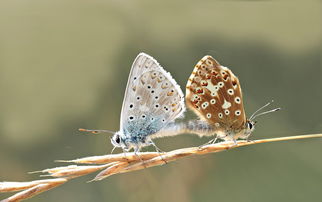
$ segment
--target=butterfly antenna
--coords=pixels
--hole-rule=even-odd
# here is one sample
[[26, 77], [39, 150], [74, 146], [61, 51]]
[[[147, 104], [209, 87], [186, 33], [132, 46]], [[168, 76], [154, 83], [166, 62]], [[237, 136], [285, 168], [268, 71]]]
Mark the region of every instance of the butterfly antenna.
[[255, 114], [268, 106], [275, 101], [273, 100], [270, 102], [269, 102], [255, 111], [251, 116], [249, 119], [251, 120], [257, 115]]
[[274, 109], [260, 113], [255, 115], [250, 118], [250, 120], [252, 120], [259, 116], [273, 112], [279, 111], [281, 108], [276, 108]]
[[94, 130], [79, 128], [81, 129], [77, 129], [82, 132], [88, 132], [93, 134], [106, 133], [115, 134], [116, 132], [108, 130]]

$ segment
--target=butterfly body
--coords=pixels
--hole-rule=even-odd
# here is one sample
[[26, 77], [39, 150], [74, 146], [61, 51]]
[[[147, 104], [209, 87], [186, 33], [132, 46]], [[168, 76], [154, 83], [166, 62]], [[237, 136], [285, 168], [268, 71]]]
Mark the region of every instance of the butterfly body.
[[122, 107], [121, 118], [120, 131], [116, 133], [111, 140], [112, 144], [116, 147], [121, 147], [127, 151], [134, 147], [134, 151], [139, 151], [141, 147], [155, 144], [152, 141], [153, 135], [156, 134], [166, 127], [176, 119], [181, 116], [185, 110], [184, 97], [182, 92], [179, 86], [169, 73], [162, 68], [155, 59], [144, 53], [140, 53], [133, 62], [126, 89]]
[[237, 138], [247, 139], [248, 137], [254, 129], [255, 122], [246, 119], [243, 103], [242, 94], [240, 84], [238, 79], [230, 69], [219, 64], [215, 59], [210, 56], [205, 56], [196, 65], [188, 81], [186, 88], [186, 102], [189, 108], [193, 111], [207, 124], [209, 124], [212, 129], [212, 133], [207, 133], [206, 135], [210, 134], [215, 135], [220, 139], [231, 140], [235, 141]]

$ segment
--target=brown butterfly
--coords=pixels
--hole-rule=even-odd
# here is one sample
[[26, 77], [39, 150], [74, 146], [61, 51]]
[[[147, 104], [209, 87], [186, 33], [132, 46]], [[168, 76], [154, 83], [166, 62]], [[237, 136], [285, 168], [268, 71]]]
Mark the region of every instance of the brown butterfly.
[[[254, 120], [257, 116], [279, 110], [279, 108], [257, 114], [260, 110], [269, 105], [269, 103], [259, 109], [248, 119], [246, 117], [243, 102], [240, 82], [230, 69], [221, 65], [211, 56], [204, 56], [196, 65], [186, 85], [186, 100], [187, 106], [199, 116], [202, 120], [204, 122], [202, 127], [209, 125], [208, 128], [205, 133], [197, 133], [202, 136], [216, 135], [216, 138], [211, 142], [215, 142], [217, 138], [235, 141], [239, 138], [244, 139], [248, 139], [253, 130], [256, 123]], [[212, 128], [209, 131], [209, 126]]]

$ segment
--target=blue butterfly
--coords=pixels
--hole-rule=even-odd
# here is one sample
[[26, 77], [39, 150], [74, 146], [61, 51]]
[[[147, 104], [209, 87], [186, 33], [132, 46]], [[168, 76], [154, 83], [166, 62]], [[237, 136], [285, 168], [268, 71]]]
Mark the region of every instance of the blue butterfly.
[[[170, 133], [173, 128], [167, 128], [171, 125], [175, 127], [174, 120], [182, 116], [186, 109], [184, 102], [184, 95], [180, 87], [167, 71], [165, 71], [154, 58], [144, 53], [140, 53], [133, 62], [127, 85], [125, 92], [121, 113], [120, 124], [120, 130], [113, 135], [110, 142], [113, 144], [114, 148], [119, 147], [126, 151], [133, 149], [136, 153], [143, 147], [152, 145], [158, 150], [152, 139], [176, 134], [176, 132]], [[81, 130], [95, 133], [104, 132], [112, 132], [105, 130], [89, 130], [83, 129]]]

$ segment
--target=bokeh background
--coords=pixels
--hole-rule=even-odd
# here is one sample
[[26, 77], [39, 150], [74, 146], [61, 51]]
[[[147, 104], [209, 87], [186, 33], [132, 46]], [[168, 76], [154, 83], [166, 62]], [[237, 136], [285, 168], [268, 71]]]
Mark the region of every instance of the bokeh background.
[[[56, 159], [68, 159], [109, 153], [112, 148], [107, 135], [90, 136], [77, 133], [78, 128], [88, 128], [118, 130], [120, 113], [126, 83], [131, 64], [138, 53], [143, 51], [155, 57], [173, 76], [183, 89], [195, 64], [206, 54], [212, 55], [222, 64], [231, 68], [241, 81], [247, 115], [274, 98], [274, 106], [283, 107], [282, 111], [259, 118], [256, 130], [253, 134], [252, 139], [322, 132], [322, 59], [322, 10], [321, 1], [176, 1], [166, 0], [157, 2], [153, 1], [58, 0], [52, 1], [28, 0], [1, 0], [0, 5], [0, 181], [26, 181], [38, 179], [38, 175], [30, 175], [26, 172], [62, 165], [52, 161]], [[184, 159], [164, 166], [113, 176], [102, 181], [88, 184], [94, 175], [81, 177], [55, 189], [42, 194], [28, 201], [76, 201], [80, 202], [95, 201], [151, 201], [155, 202], [170, 201], [182, 202], [211, 201], [239, 202], [262, 201], [321, 201], [322, 175], [322, 139], [313, 139], [258, 145], [237, 149], [221, 153]], [[189, 135], [157, 140], [157, 145], [164, 150], [200, 145], [210, 139]], [[0, 199], [10, 195], [1, 193]], [[193, 113], [188, 113], [187, 118], [193, 118]]]

